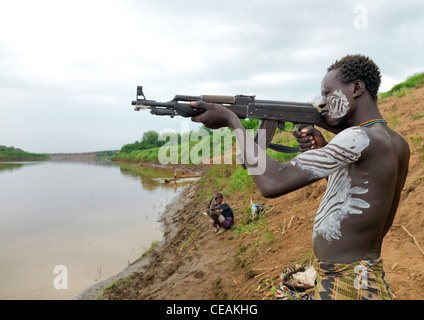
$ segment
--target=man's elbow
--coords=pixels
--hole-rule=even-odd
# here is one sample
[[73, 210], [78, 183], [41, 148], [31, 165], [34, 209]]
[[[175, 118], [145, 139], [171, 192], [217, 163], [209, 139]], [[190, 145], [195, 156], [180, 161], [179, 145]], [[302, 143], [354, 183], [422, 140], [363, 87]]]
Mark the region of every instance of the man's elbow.
[[263, 187], [259, 187], [259, 190], [262, 196], [262, 197], [267, 198], [276, 198], [284, 194], [280, 192], [274, 188], [270, 186], [261, 186]]
[[269, 173], [261, 175], [256, 175], [252, 177], [257, 187], [261, 194], [265, 198], [276, 198], [283, 195], [287, 194], [293, 190], [290, 183], [287, 183], [287, 178], [281, 176], [281, 175], [276, 174], [274, 170], [272, 174]]

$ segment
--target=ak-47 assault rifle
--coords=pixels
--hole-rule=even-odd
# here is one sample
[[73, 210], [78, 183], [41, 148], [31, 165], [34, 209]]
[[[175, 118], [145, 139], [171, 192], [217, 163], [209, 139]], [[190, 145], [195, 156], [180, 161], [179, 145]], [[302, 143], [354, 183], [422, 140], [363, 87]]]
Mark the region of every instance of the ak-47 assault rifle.
[[[157, 102], [153, 100], [147, 100], [144, 95], [142, 86], [137, 86], [137, 91], [136, 100], [131, 102], [137, 112], [142, 109], [150, 109], [150, 113], [159, 116], [168, 116], [173, 117], [177, 115], [185, 117], [193, 117], [203, 113], [205, 109], [197, 109], [190, 106], [190, 101], [195, 101], [202, 100], [206, 102], [221, 104], [233, 112], [241, 119], [251, 118], [260, 119], [258, 129], [266, 129], [266, 147], [279, 152], [288, 153], [294, 153], [299, 152], [299, 148], [296, 148], [270, 143], [277, 129], [284, 130], [285, 122], [293, 123], [293, 129], [298, 130], [307, 125], [318, 125], [323, 122], [320, 112], [310, 103], [306, 103], [266, 100], [257, 100], [254, 95], [238, 95], [234, 96], [212, 95], [191, 96], [187, 95], [176, 95], [171, 101], [165, 102]], [[258, 130], [255, 135], [255, 141], [258, 141]]]

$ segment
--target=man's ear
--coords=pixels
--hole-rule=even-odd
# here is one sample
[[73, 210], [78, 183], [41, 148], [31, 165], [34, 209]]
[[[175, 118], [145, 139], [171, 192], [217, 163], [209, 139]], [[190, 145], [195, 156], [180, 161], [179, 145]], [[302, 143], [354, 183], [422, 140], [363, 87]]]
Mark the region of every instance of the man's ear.
[[353, 92], [352, 96], [355, 98], [356, 98], [360, 96], [365, 92], [366, 88], [364, 82], [360, 80], [356, 80], [353, 84]]

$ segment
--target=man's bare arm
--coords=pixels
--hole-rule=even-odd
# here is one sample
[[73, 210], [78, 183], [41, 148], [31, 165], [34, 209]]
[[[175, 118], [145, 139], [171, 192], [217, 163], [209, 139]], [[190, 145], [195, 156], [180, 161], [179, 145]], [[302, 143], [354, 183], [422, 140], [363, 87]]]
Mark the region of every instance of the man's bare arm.
[[[210, 104], [202, 101], [192, 103], [192, 107], [205, 108], [207, 111], [196, 117], [192, 118], [193, 121], [202, 123], [207, 127], [214, 129], [228, 126], [232, 128], [236, 137], [240, 152], [246, 166], [255, 183], [263, 196], [269, 198], [274, 198], [293, 191], [309, 184], [317, 180], [311, 178], [298, 167], [288, 164], [282, 164], [266, 154], [265, 150], [261, 149], [247, 133], [237, 116], [224, 107], [217, 104]], [[255, 149], [262, 155], [255, 158]]]

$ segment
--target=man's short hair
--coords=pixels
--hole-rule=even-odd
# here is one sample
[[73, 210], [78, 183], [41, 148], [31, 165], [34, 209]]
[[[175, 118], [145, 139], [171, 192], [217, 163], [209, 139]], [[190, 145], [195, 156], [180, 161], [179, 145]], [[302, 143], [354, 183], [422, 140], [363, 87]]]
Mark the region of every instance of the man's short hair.
[[214, 198], [219, 197], [223, 198], [223, 195], [220, 193], [218, 193], [214, 196], [216, 197]]
[[379, 87], [381, 83], [381, 75], [378, 66], [370, 58], [363, 55], [356, 54], [358, 55], [348, 55], [339, 60], [337, 60], [326, 70], [329, 72], [333, 70], [338, 70], [338, 78], [344, 83], [351, 83], [357, 80], [364, 82], [366, 88], [374, 100], [377, 100], [377, 95]]

